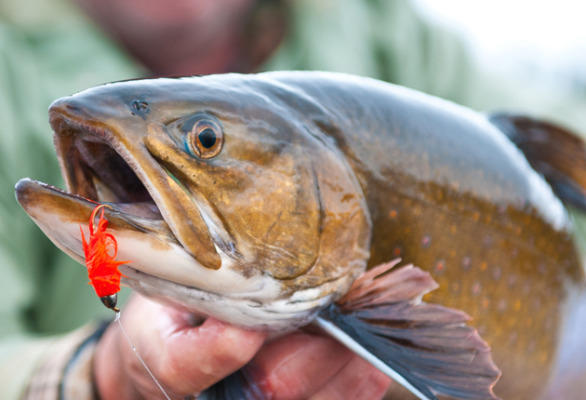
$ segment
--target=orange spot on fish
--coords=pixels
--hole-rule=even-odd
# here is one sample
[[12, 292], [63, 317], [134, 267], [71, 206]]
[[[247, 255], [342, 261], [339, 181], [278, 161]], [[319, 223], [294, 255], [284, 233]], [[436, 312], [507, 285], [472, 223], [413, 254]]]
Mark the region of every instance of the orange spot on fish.
[[483, 261], [480, 266], [481, 271], [485, 271], [487, 268], [487, 263]]
[[396, 210], [392, 209], [389, 213], [390, 218], [394, 219], [395, 218], [396, 218], [398, 214]]
[[394, 257], [397, 257], [401, 255], [402, 253], [402, 248], [399, 246], [395, 246], [393, 249], [393, 253]]
[[[99, 205], [92, 211], [89, 222], [89, 239], [87, 242], [81, 225], [80, 229], [86, 265], [90, 282], [99, 298], [112, 295], [120, 291], [120, 280], [122, 275], [118, 268], [120, 265], [128, 263], [130, 261], [115, 261], [118, 251], [117, 240], [112, 234], [106, 232], [108, 222], [104, 216], [104, 205]], [[101, 211], [98, 220], [97, 226], [94, 225], [94, 220], [98, 211]]]

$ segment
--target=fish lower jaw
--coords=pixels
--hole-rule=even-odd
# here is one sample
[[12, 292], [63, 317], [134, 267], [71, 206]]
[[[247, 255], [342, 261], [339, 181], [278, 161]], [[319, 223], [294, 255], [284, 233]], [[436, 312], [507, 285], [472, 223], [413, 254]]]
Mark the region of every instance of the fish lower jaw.
[[[204, 314], [234, 325], [249, 329], [267, 331], [277, 335], [294, 330], [311, 322], [318, 312], [335, 300], [336, 293], [326, 288], [315, 288], [299, 291], [287, 298], [271, 298], [249, 295], [245, 296], [239, 295], [233, 296], [211, 292], [193, 287], [186, 286], [152, 276], [124, 265], [121, 269], [125, 275], [124, 283], [141, 294], [160, 302], [168, 304], [199, 314]], [[319, 296], [325, 291], [327, 295]]]
[[[214, 270], [201, 265], [191, 254], [187, 252], [172, 233], [164, 220], [146, 218], [126, 213], [116, 205], [108, 205], [104, 210], [108, 225], [107, 232], [115, 235], [118, 245], [117, 260], [128, 260], [133, 267], [146, 273], [175, 282], [216, 292], [224, 292], [228, 290], [240, 291], [245, 293], [256, 290], [256, 281], [244, 277], [232, 268], [232, 260], [225, 254], [220, 254], [222, 265], [226, 267]], [[88, 220], [92, 211], [100, 202], [91, 201], [79, 195], [73, 195], [44, 183], [28, 179], [21, 179], [15, 188], [18, 201], [30, 217], [54, 244], [78, 262], [84, 265], [84, 253], [82, 245], [80, 227], [86, 237], [89, 237]], [[277, 284], [272, 293], [278, 292]]]

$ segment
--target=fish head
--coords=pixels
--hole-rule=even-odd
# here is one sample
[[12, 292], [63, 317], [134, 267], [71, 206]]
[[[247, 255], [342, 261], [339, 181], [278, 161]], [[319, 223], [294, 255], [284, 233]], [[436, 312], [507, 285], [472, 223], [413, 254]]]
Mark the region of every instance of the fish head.
[[303, 105], [293, 106], [287, 88], [272, 79], [239, 75], [222, 75], [205, 77], [128, 81], [101, 86], [53, 102], [49, 112], [58, 157], [68, 192], [26, 178], [16, 185], [17, 199], [30, 216], [56, 245], [80, 262], [84, 262], [79, 226], [85, 226], [95, 203], [106, 203], [110, 231], [118, 238], [119, 258], [132, 261], [122, 268], [126, 284], [149, 296], [244, 326], [283, 329], [303, 324], [321, 309], [343, 294], [366, 266], [370, 237], [370, 220], [360, 185], [337, 148], [304, 114]]

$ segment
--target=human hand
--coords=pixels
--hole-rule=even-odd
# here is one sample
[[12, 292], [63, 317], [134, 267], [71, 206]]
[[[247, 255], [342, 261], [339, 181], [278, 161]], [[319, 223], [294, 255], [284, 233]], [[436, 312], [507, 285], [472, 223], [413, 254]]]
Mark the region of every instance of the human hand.
[[[386, 376], [355, 355], [331, 338], [300, 332], [296, 332], [265, 344], [266, 333], [241, 329], [209, 317], [200, 325], [194, 326], [195, 319], [192, 314], [153, 302], [141, 296], [135, 296], [123, 310], [122, 322], [139, 353], [172, 398], [181, 399], [188, 395], [198, 393], [250, 362], [247, 368], [257, 385], [270, 399], [347, 399], [370, 399], [382, 397], [390, 382]], [[140, 399], [161, 398], [161, 393], [137, 359], [117, 324], [111, 324], [98, 345], [94, 361], [94, 376], [101, 399]]]

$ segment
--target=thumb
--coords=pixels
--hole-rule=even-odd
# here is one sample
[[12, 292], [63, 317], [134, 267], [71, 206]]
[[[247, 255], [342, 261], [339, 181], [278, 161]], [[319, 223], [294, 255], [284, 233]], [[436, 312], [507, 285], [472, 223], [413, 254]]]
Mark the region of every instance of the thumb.
[[[245, 365], [253, 357], [264, 342], [265, 334], [238, 328], [212, 318], [205, 319], [201, 325], [194, 326], [195, 321], [192, 314], [171, 307], [158, 304], [140, 296], [136, 296], [123, 312], [122, 322], [140, 355], [169, 394], [179, 398], [200, 392]], [[109, 354], [114, 358], [119, 357], [122, 376], [126, 376], [124, 384], [132, 389], [127, 392], [136, 394], [125, 398], [135, 398], [160, 396], [159, 390], [142, 366], [121, 333], [118, 325], [114, 324], [109, 329], [104, 340], [105, 349], [96, 353], [95, 367], [97, 376], [101, 366], [114, 364], [103, 359]], [[98, 379], [98, 387], [104, 400], [109, 399], [104, 394]], [[113, 398], [121, 399], [119, 389]]]

